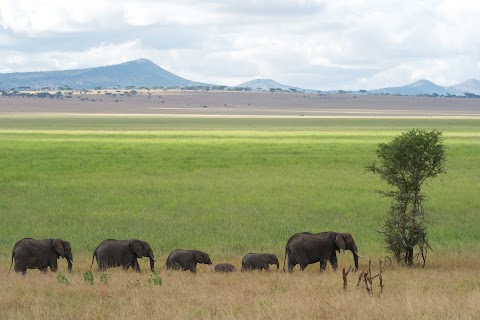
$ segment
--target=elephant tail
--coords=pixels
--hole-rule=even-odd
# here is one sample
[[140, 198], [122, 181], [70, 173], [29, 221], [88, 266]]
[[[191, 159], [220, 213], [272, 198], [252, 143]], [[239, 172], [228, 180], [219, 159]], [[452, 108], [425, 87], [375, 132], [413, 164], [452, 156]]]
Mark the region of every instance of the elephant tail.
[[162, 269], [163, 270], [167, 269], [166, 270], [172, 269], [171, 268], [171, 263], [170, 265], [168, 258], [164, 265]]
[[[287, 271], [285, 269], [285, 265], [286, 259], [288, 248], [289, 247], [288, 244], [288, 242], [285, 248], [284, 262], [283, 265], [283, 272]], [[277, 272], [278, 270], [278, 265], [277, 267]]]
[[90, 270], [91, 272], [95, 258], [97, 258], [97, 262], [98, 262], [97, 253], [97, 251], [95, 250], [92, 256], [92, 260]]

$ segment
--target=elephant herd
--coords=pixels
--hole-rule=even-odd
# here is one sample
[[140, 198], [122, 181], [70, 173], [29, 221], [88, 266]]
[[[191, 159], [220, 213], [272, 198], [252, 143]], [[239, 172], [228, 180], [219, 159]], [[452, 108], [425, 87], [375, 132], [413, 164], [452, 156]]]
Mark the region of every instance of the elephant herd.
[[[288, 272], [292, 272], [297, 263], [302, 271], [310, 264], [320, 262], [320, 271], [325, 270], [328, 261], [335, 271], [338, 266], [336, 252], [348, 250], [352, 251], [356, 271], [358, 267], [358, 257], [363, 258], [358, 254], [356, 244], [350, 233], [324, 232], [315, 234], [304, 232], [295, 234], [289, 238], [286, 245], [283, 270], [285, 271], [285, 263], [288, 262]], [[54, 273], [57, 269], [57, 258], [65, 258], [68, 263], [68, 271], [72, 271], [73, 257], [70, 242], [60, 239], [47, 239], [39, 240], [31, 238], [25, 238], [16, 242], [12, 250], [11, 264], [10, 269], [14, 266], [14, 271], [26, 274], [27, 269], [39, 269], [46, 274], [48, 267]], [[136, 239], [126, 240], [107, 239], [98, 245], [93, 252], [91, 269], [96, 258], [99, 269], [103, 271], [111, 267], [121, 267], [125, 270], [131, 268], [140, 273], [140, 267], [137, 260], [139, 258], [148, 257], [150, 261], [150, 270], [154, 272], [155, 259], [153, 251], [148, 242]], [[165, 269], [189, 271], [196, 274], [196, 267], [198, 263], [213, 266], [212, 261], [207, 253], [197, 250], [188, 250], [176, 249], [169, 254], [165, 264]], [[279, 271], [279, 263], [277, 255], [268, 253], [248, 253], [243, 257], [241, 271], [260, 270], [269, 270], [269, 265], [275, 265]], [[213, 268], [217, 272], [232, 272], [236, 271], [235, 265], [227, 263], [220, 263]]]

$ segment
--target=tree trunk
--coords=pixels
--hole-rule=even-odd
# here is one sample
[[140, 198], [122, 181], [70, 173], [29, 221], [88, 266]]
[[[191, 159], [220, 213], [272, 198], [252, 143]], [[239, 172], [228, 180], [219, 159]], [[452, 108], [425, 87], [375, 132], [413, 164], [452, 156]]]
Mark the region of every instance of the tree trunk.
[[413, 247], [407, 247], [405, 257], [405, 262], [408, 267], [414, 266], [413, 265]]

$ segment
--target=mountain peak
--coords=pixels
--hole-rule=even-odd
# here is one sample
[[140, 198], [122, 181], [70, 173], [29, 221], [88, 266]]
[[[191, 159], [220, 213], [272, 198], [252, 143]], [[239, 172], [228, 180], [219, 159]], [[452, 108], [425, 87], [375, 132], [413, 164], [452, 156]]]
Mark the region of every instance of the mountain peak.
[[139, 58], [141, 59], [132, 60], [121, 63], [116, 65], [113, 65], [111, 66], [124, 65], [140, 66], [145, 67], [145, 66], [152, 67], [160, 67], [153, 62], [152, 61], [145, 58]]
[[254, 89], [268, 90], [272, 88], [280, 88], [286, 90], [290, 88], [296, 88], [296, 87], [284, 85], [277, 82], [271, 79], [264, 79], [256, 78], [258, 79], [251, 80], [238, 85], [238, 87], [250, 87]]
[[428, 86], [435, 85], [434, 83], [430, 81], [425, 79], [420, 79], [422, 80], [419, 80], [415, 82], [410, 85], [412, 87], [417, 87], [426, 86], [426, 85]]
[[138, 58], [140, 59], [132, 60], [125, 63], [129, 63], [146, 64], [155, 64], [152, 61], [145, 58]]
[[265, 78], [257, 78], [252, 81], [259, 81], [270, 82], [274, 82], [276, 83], [274, 80]]
[[465, 84], [473, 84], [478, 85], [480, 84], [480, 80], [474, 79], [469, 79], [461, 83], [460, 84], [460, 85]]

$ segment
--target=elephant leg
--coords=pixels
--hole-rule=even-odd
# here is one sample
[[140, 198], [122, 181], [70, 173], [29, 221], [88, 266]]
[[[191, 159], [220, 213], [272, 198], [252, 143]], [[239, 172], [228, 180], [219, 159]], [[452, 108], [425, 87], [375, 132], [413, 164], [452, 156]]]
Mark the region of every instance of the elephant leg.
[[296, 264], [290, 263], [288, 263], [288, 272], [291, 273], [292, 272], [295, 265]]
[[[40, 267], [42, 268], [37, 268], [44, 274], [46, 274], [48, 269], [48, 267]], [[53, 273], [53, 270], [52, 271]]]
[[103, 272], [105, 272], [107, 269], [107, 264], [103, 263], [104, 262], [99, 262], [98, 265], [99, 270]]
[[321, 258], [320, 261], [320, 272], [321, 272], [325, 271], [327, 263], [327, 260], [325, 258]]
[[26, 274], [27, 269], [14, 269], [15, 272], [21, 272], [24, 277]]
[[134, 269], [136, 272], [140, 272], [140, 269], [139, 264], [137, 259], [134, 259], [132, 262], [131, 266], [133, 270]]
[[[50, 260], [50, 266], [49, 264], [50, 269], [52, 272], [56, 272], [58, 268], [57, 261], [56, 257]], [[47, 267], [44, 268], [47, 269]]]
[[288, 272], [290, 273], [292, 272], [294, 267], [295, 267], [297, 263], [292, 259], [289, 256], [288, 261]]
[[196, 265], [192, 265], [190, 268], [190, 272], [194, 273], [195, 275], [196, 273]]
[[332, 264], [332, 268], [335, 272], [337, 270], [338, 266], [338, 262], [337, 257], [335, 253], [334, 252], [331, 256], [330, 261], [331, 266]]

